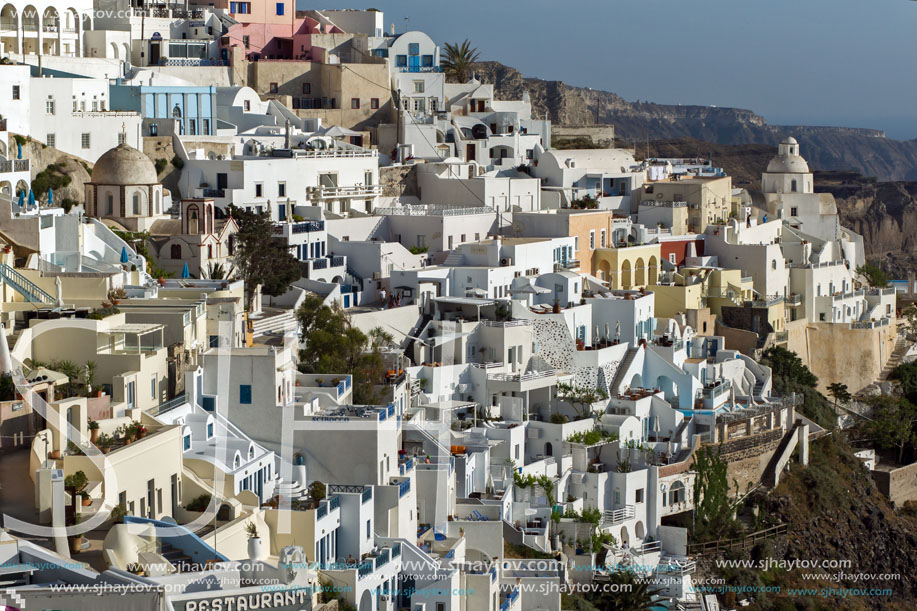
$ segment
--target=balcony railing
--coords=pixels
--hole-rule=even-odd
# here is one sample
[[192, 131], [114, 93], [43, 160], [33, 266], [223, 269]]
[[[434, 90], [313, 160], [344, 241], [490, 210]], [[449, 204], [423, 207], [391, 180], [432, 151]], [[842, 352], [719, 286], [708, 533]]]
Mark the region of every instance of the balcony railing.
[[576, 259], [568, 259], [558, 262], [554, 263], [555, 270], [580, 268], [580, 260]]
[[515, 382], [521, 382], [528, 381], [556, 376], [558, 370], [552, 369], [536, 372], [529, 372], [521, 374], [510, 374], [496, 373], [487, 375], [488, 380]]
[[399, 483], [399, 498], [403, 497], [410, 492], [411, 484], [411, 479], [406, 479]]
[[397, 71], [403, 73], [439, 73], [443, 71], [442, 67], [436, 66], [400, 66], [396, 68]]
[[367, 197], [373, 197], [381, 194], [381, 187], [378, 185], [357, 185], [353, 186], [327, 187], [309, 187], [309, 196], [313, 199], [333, 199], [344, 198]]
[[603, 517], [603, 525], [614, 525], [619, 524], [627, 520], [635, 517], [635, 507], [632, 505], [627, 505], [622, 508], [605, 511]]
[[509, 327], [526, 326], [531, 326], [531, 320], [527, 319], [516, 319], [518, 320], [502, 321], [484, 320], [480, 322], [485, 326], [505, 328]]
[[26, 172], [30, 170], [29, 159], [24, 159], [22, 160], [9, 160], [0, 162], [0, 173], [15, 172]]
[[225, 197], [225, 189], [204, 188], [202, 191], [202, 196], [205, 198], [221, 198]]

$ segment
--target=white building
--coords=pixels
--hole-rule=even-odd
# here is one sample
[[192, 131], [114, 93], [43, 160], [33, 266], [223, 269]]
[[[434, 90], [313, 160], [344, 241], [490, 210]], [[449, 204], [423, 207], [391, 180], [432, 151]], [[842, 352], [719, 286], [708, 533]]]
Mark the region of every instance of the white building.
[[84, 57], [83, 38], [86, 32], [92, 29], [93, 5], [92, 0], [68, 0], [64, 2], [30, 2], [14, 0], [5, 4], [0, 12], [0, 51], [6, 56], [44, 55], [66, 57]]

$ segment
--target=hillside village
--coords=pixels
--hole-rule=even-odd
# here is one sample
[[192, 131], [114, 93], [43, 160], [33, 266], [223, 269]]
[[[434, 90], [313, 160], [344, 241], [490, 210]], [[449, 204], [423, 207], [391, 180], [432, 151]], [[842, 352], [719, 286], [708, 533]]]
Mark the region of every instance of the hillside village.
[[[569, 609], [723, 609], [766, 604], [755, 592], [705, 588], [722, 554], [795, 540], [792, 501], [832, 466], [893, 515], [917, 500], [914, 482], [917, 412], [905, 411], [917, 381], [903, 376], [914, 357], [916, 279], [893, 283], [867, 262], [865, 238], [842, 224], [833, 194], [819, 191], [799, 141], [786, 136], [759, 169], [754, 191], [705, 158], [645, 156], [615, 146], [614, 125], [564, 126], [537, 115], [529, 94], [504, 100], [473, 71], [477, 53], [469, 44], [440, 44], [422, 31], [397, 31], [379, 10], [297, 10], [290, 1], [159, 4], [77, 0], [66, 4], [9, 2], [0, 11], [0, 434], [0, 607], [20, 609], [542, 611]], [[873, 599], [891, 605], [894, 593], [883, 589]]]

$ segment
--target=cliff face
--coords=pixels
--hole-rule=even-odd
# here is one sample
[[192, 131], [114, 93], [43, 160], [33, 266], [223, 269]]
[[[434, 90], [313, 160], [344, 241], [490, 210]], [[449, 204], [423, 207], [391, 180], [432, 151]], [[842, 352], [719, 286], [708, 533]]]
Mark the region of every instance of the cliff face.
[[677, 138], [691, 138], [721, 144], [776, 144], [789, 134], [796, 137], [812, 167], [825, 170], [852, 170], [884, 180], [917, 180], [917, 140], [904, 141], [890, 140], [879, 130], [830, 127], [768, 125], [764, 118], [750, 110], [730, 108], [670, 105], [627, 101], [614, 93], [569, 86], [560, 81], [548, 81], [524, 77], [519, 71], [495, 62], [480, 62], [473, 68], [480, 81], [494, 84], [497, 99], [519, 99], [524, 91], [529, 91], [533, 105], [533, 113], [540, 118], [546, 116], [556, 124], [576, 126], [609, 123], [614, 125], [617, 137], [627, 143]]

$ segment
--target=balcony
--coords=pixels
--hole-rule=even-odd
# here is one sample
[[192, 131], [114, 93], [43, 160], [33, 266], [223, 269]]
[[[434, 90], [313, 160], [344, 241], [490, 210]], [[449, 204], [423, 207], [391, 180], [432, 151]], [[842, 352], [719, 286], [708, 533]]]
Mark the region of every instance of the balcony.
[[635, 507], [632, 505], [625, 505], [624, 507], [617, 509], [605, 511], [602, 520], [602, 526], [613, 526], [624, 522], [635, 517]]
[[793, 293], [784, 298], [787, 305], [795, 307], [802, 305], [802, 296], [799, 294]]
[[207, 198], [221, 198], [225, 197], [225, 189], [201, 188], [202, 197]]
[[381, 194], [381, 187], [378, 185], [354, 185], [356, 186], [338, 187], [309, 187], [308, 192], [309, 199], [315, 200], [340, 199], [353, 198], [362, 198], [375, 197]]
[[442, 67], [436, 66], [427, 66], [423, 67], [419, 66], [399, 66], [395, 69], [401, 73], [440, 73], [443, 71]]
[[30, 164], [28, 159], [18, 159], [16, 160], [0, 161], [0, 173], [19, 172], [30, 172]]
[[575, 269], [579, 269], [580, 265], [580, 260], [576, 259], [568, 259], [558, 262], [554, 262], [554, 271], [568, 270]]

